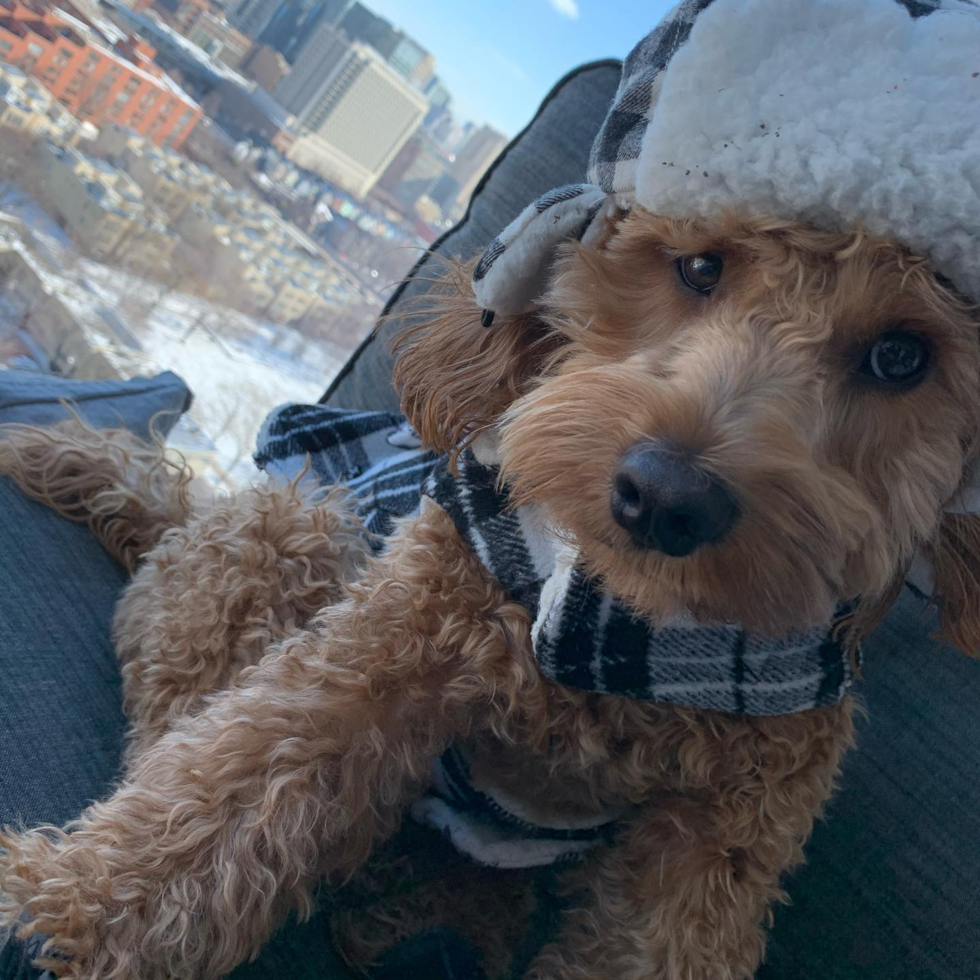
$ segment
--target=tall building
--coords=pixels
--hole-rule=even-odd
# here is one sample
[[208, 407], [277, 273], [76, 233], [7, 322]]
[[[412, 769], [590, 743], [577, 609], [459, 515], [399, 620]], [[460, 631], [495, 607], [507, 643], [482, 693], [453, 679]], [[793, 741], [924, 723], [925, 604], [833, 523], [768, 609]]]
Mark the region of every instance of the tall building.
[[276, 88], [274, 95], [283, 106], [305, 123], [304, 114], [307, 108], [315, 104], [321, 93], [329, 87], [341, 62], [349, 55], [351, 44], [346, 36], [326, 24], [318, 29], [304, 47], [292, 68]]
[[290, 63], [294, 63], [302, 47], [318, 28], [323, 25], [335, 26], [343, 17], [351, 6], [353, 0], [286, 0], [266, 26], [259, 37], [259, 41], [281, 53]]
[[434, 109], [447, 107], [451, 102], [452, 99], [451, 94], [442, 79], [434, 75], [424, 87], [423, 91], [430, 106]]
[[366, 44], [373, 48], [398, 71], [419, 87], [423, 87], [433, 78], [435, 63], [433, 56], [414, 40], [359, 2], [354, 2], [339, 22], [339, 26], [350, 39]]
[[429, 106], [420, 92], [389, 66], [375, 51], [363, 44], [349, 41], [342, 33], [324, 25], [302, 50], [295, 66], [276, 90], [276, 97], [307, 132], [298, 139], [289, 156], [299, 165], [315, 171], [359, 197], [364, 196], [417, 128]]
[[128, 126], [159, 145], [179, 146], [202, 117], [201, 107], [154, 63], [155, 49], [145, 42], [130, 38], [111, 48], [100, 43], [101, 38], [80, 21], [60, 9], [42, 11], [13, 0], [0, 0], [0, 58], [39, 80], [65, 108], [81, 120], [99, 127], [112, 122]]
[[253, 38], [258, 38], [275, 15], [282, 4], [282, 0], [238, 0], [228, 17], [232, 24], [244, 33]]
[[386, 19], [376, 14], [362, 3], [354, 2], [339, 22], [341, 28], [351, 40], [362, 42], [372, 47], [387, 60], [394, 51], [400, 39], [400, 32]]
[[434, 76], [435, 58], [410, 37], [402, 35], [388, 60], [390, 65], [421, 88], [427, 84]]
[[472, 131], [456, 155], [456, 159], [451, 168], [451, 175], [460, 188], [458, 198], [464, 201], [468, 199], [482, 176], [507, 143], [507, 138], [498, 131], [489, 126], [485, 125], [481, 128]]
[[284, 0], [263, 29], [257, 36], [257, 43], [267, 46], [282, 53], [304, 18], [308, 6], [300, 0]]

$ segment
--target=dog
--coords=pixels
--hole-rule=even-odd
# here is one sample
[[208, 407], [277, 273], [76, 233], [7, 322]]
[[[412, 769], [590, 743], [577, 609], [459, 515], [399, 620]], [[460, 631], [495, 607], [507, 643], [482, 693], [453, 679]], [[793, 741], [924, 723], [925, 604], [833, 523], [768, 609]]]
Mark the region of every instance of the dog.
[[[959, 501], [971, 485], [980, 419], [980, 337], [973, 239], [960, 231], [915, 248], [931, 217], [966, 213], [945, 195], [956, 177], [905, 184], [902, 199], [857, 167], [850, 198], [839, 170], [806, 166], [813, 119], [861, 142], [871, 130], [840, 112], [807, 115], [800, 131], [732, 116], [754, 91], [813, 109], [804, 63], [811, 18], [828, 12], [877, 43], [883, 18], [918, 44], [917, 23], [950, 16], [964, 33], [977, 27], [961, 3], [687, 1], [627, 59], [621, 91], [593, 152], [594, 184], [562, 190], [528, 208], [476, 263], [450, 270], [430, 307], [399, 337], [396, 376], [404, 411], [423, 442], [446, 461], [415, 513], [399, 518], [384, 549], [373, 550], [349, 495], [282, 480], [207, 504], [191, 499], [186, 473], [157, 450], [119, 432], [12, 427], [0, 445], [0, 466], [30, 494], [89, 526], [134, 573], [114, 622], [131, 734], [122, 783], [66, 829], [6, 830], [0, 842], [0, 922], [46, 938], [39, 962], [60, 976], [106, 980], [219, 977], [256, 953], [288, 911], [310, 914], [315, 883], [345, 881], [433, 788], [433, 762], [457, 748], [480, 778], [529, 809], [608, 829], [568, 872], [580, 890], [557, 937], [527, 967], [528, 980], [749, 980], [763, 956], [767, 923], [852, 743], [855, 700], [849, 689], [860, 641], [888, 609], [918, 555], [929, 558], [944, 636], [973, 656], [980, 647], [980, 523]], [[507, 492], [493, 525], [537, 520], [555, 547], [554, 572], [531, 603], [490, 570], [500, 556], [454, 512], [452, 471], [464, 482], [482, 465]], [[638, 688], [610, 680], [658, 635], [691, 638], [698, 650], [638, 657], [696, 672], [734, 628], [736, 678]], [[798, 91], [773, 85], [761, 56], [726, 89], [694, 57], [722, 37], [740, 56], [768, 39], [744, 13], [768, 11], [790, 39], [778, 50], [802, 77]], [[621, 627], [608, 635], [572, 629], [574, 645], [602, 683], [564, 682], [548, 616], [572, 579]], [[686, 166], [673, 125], [700, 84], [723, 126], [712, 153], [740, 152], [752, 179], [742, 184], [703, 159]], [[766, 697], [805, 690], [798, 679], [748, 685], [744, 673], [793, 660], [814, 630], [827, 637], [812, 649], [835, 683], [775, 709]], [[860, 199], [880, 233], [817, 204]], [[659, 125], [667, 126], [678, 159], [660, 153]], [[786, 187], [807, 204], [784, 218]], [[656, 92], [681, 111], [650, 114]], [[795, 179], [768, 180], [772, 159]], [[642, 141], [623, 122], [651, 127]], [[712, 135], [706, 114], [694, 136]], [[963, 140], [960, 114], [949, 142]]]
[[[577, 691], [543, 679], [529, 647], [529, 616], [490, 578], [446, 514], [433, 506], [402, 522], [385, 552], [372, 558], [340, 494], [313, 500], [296, 484], [249, 491], [206, 507], [191, 503], [184, 474], [129, 437], [72, 428], [10, 430], [2, 465], [27, 490], [91, 526], [135, 572], [114, 624], [132, 738], [125, 778], [111, 798], [92, 806], [69, 831], [5, 832], [0, 870], [5, 922], [49, 936], [45, 965], [59, 975], [87, 977], [219, 977], [256, 952], [289, 908], [308, 914], [314, 882], [353, 873], [427, 783], [430, 760], [461, 738], [509, 785], [586, 810], [614, 803], [625, 811], [614, 841], [583, 859], [589, 901], [566, 917], [561, 938], [536, 957], [528, 977], [751, 978], [761, 958], [768, 912], [830, 793], [853, 732], [854, 699], [800, 713], [752, 718]], [[452, 452], [473, 433], [496, 425], [502, 468], [515, 499], [543, 506], [574, 535], [595, 574], [655, 622], [689, 609], [706, 621], [736, 620], [773, 634], [832, 615], [839, 594], [863, 597], [846, 628], [854, 641], [887, 605], [919, 548], [931, 554], [946, 635], [972, 654], [979, 643], [977, 518], [942, 512], [973, 456], [980, 408], [977, 314], [905, 249], [883, 239], [729, 216], [710, 227], [632, 210], [599, 248], [569, 245], [558, 262], [546, 307], [484, 330], [466, 285], [447, 288], [440, 312], [403, 338], [397, 372], [408, 414], [426, 443]], [[733, 494], [739, 510], [720, 538], [675, 558], [647, 542], [617, 511], [616, 475], [634, 446], [661, 442], [688, 456]]]

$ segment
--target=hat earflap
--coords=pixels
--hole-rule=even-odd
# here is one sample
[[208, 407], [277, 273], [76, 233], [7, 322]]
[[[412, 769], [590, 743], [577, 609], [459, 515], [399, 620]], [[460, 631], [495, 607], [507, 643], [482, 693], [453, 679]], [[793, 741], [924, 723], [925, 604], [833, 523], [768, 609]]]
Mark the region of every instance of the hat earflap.
[[613, 199], [600, 188], [591, 184], [574, 184], [549, 191], [522, 211], [486, 248], [473, 273], [473, 288], [477, 302], [484, 309], [483, 324], [489, 327], [496, 313], [514, 315], [526, 312], [544, 293], [558, 247], [565, 242], [575, 240], [588, 244], [598, 241], [619, 210]]

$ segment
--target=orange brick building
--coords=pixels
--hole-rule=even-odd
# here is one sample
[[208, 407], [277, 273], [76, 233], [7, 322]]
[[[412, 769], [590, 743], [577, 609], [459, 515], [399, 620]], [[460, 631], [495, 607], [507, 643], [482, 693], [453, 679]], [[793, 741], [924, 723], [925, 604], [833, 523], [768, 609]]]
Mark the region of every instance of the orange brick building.
[[155, 50], [143, 41], [131, 38], [113, 48], [99, 43], [85, 24], [59, 9], [46, 9], [16, 0], [0, 0], [0, 60], [13, 64], [39, 80], [73, 115], [98, 127], [110, 122], [129, 127], [160, 146], [179, 147], [203, 115], [201, 108], [154, 63]]

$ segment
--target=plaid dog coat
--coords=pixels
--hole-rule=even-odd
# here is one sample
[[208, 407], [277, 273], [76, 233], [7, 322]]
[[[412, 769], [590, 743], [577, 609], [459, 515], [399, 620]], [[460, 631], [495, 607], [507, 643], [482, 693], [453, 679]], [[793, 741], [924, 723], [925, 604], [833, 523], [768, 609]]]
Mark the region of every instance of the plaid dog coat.
[[[840, 702], [854, 678], [849, 654], [824, 625], [776, 641], [748, 634], [735, 624], [701, 625], [687, 619], [658, 628], [641, 618], [583, 573], [576, 551], [556, 533], [538, 507], [510, 508], [495, 465], [467, 450], [459, 457], [457, 478], [449, 472], [448, 460], [425, 450], [403, 417], [381, 412], [353, 412], [319, 406], [286, 405], [272, 413], [261, 432], [255, 462], [271, 475], [293, 479], [309, 464], [320, 484], [347, 483], [356, 512], [380, 549], [398, 518], [416, 514], [425, 496], [444, 509], [485, 567], [532, 616], [531, 642], [541, 673], [556, 683], [593, 692], [746, 715], [784, 714]], [[433, 792], [415, 806], [415, 816], [442, 829], [459, 847], [485, 863], [501, 866], [531, 866], [573, 856], [605, 838], [615, 814], [596, 820], [542, 823], [492, 785], [472, 779], [466, 746], [455, 746], [435, 764]]]

